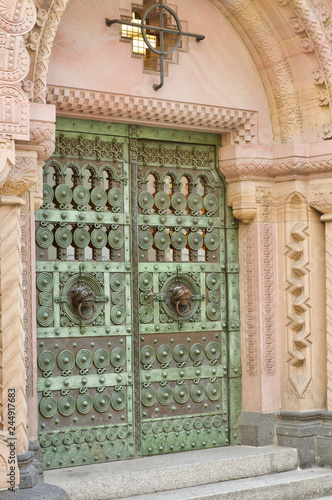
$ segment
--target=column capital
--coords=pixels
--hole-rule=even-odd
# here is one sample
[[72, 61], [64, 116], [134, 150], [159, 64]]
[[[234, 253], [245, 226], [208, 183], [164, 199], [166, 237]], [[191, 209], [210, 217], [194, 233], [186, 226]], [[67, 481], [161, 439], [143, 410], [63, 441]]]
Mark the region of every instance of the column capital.
[[322, 213], [321, 219], [323, 222], [332, 221], [332, 178], [322, 180], [310, 183], [309, 188], [309, 202], [310, 206]]

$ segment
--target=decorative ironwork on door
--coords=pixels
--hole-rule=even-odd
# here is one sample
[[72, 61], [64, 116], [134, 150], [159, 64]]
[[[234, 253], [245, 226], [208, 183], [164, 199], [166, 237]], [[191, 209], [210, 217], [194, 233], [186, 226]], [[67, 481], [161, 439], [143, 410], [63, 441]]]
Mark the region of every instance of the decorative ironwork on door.
[[37, 246], [39, 439], [44, 451], [44, 466], [52, 468], [123, 459], [138, 456], [225, 445], [236, 442], [236, 428], [241, 399], [238, 292], [237, 225], [225, 202], [225, 185], [216, 168], [217, 137], [136, 127], [63, 119], [59, 121], [55, 153], [44, 169], [44, 204], [37, 214]]

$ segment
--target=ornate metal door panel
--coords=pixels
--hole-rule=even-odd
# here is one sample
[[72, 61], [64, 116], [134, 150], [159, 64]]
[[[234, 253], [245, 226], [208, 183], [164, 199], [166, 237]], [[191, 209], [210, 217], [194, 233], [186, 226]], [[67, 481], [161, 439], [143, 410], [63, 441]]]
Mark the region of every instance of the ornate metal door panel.
[[225, 186], [216, 167], [218, 136], [136, 127], [60, 119], [58, 127], [55, 155], [44, 167], [44, 204], [37, 214], [37, 255], [39, 438], [44, 451], [44, 468], [52, 468], [123, 459], [137, 456], [225, 445], [236, 441], [236, 427], [240, 401], [240, 369], [237, 243], [236, 223], [225, 203]]

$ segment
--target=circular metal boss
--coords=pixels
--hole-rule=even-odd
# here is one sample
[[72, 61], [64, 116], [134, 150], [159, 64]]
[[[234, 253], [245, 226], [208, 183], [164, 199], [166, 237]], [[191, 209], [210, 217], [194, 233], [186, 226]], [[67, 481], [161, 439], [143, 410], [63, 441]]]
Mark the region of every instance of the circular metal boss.
[[222, 417], [219, 415], [215, 415], [213, 418], [213, 425], [218, 428], [222, 426]]
[[58, 445], [62, 444], [62, 434], [58, 433], [55, 434], [54, 433], [51, 439], [53, 445], [56, 446], [60, 446]]
[[195, 362], [202, 362], [205, 356], [205, 350], [202, 344], [198, 343], [196, 343], [192, 345], [190, 349], [190, 355], [191, 359]]
[[214, 302], [218, 303], [220, 299], [220, 296], [218, 291], [216, 291], [210, 290], [208, 293], [208, 299], [210, 302]]
[[157, 396], [155, 390], [150, 387], [146, 388], [143, 388], [141, 391], [141, 404], [147, 407], [151, 407], [155, 404], [157, 400]]
[[60, 352], [58, 356], [57, 362], [59, 367], [62, 371], [72, 370], [75, 364], [75, 358], [74, 354], [70, 351], [69, 350], [65, 350], [61, 352]]
[[183, 422], [183, 426], [186, 431], [189, 431], [193, 429], [193, 420], [190, 418], [185, 418]]
[[188, 243], [190, 248], [197, 251], [201, 249], [203, 245], [203, 238], [201, 234], [197, 232], [191, 232], [188, 237]]
[[117, 438], [117, 428], [115, 427], [109, 427], [106, 431], [106, 436], [108, 440], [113, 440]]
[[116, 347], [116, 348], [112, 350], [110, 358], [111, 362], [111, 363], [115, 368], [122, 367], [125, 365], [126, 359], [126, 355], [125, 351], [121, 348], [120, 347]]
[[48, 273], [42, 272], [37, 277], [37, 287], [40, 291], [47, 292], [51, 291], [53, 287], [53, 280], [52, 276]]
[[116, 305], [114, 306], [113, 306], [110, 313], [111, 319], [113, 323], [118, 325], [123, 323], [125, 319], [125, 309], [121, 306]]
[[203, 206], [203, 202], [202, 198], [199, 194], [195, 193], [191, 193], [188, 198], [188, 206], [190, 210], [195, 211], [199, 211], [201, 210]]
[[169, 420], [165, 420], [162, 425], [162, 430], [167, 433], [171, 431], [172, 429], [172, 422]]
[[173, 401], [173, 392], [171, 388], [167, 385], [159, 388], [158, 393], [158, 400], [161, 405], [165, 406], [169, 404]]
[[158, 434], [162, 432], [162, 423], [159, 421], [157, 421], [152, 424], [152, 430], [154, 434]]
[[58, 402], [58, 411], [64, 416], [70, 416], [75, 410], [75, 401], [73, 397], [69, 395], [64, 395], [66, 396], [61, 396]]
[[51, 230], [45, 227], [39, 227], [36, 233], [36, 241], [37, 245], [41, 248], [47, 248], [51, 246], [53, 244], [54, 238], [53, 234]]
[[212, 273], [208, 275], [206, 279], [206, 283], [207, 287], [211, 290], [218, 290], [219, 286], [220, 286], [220, 282], [218, 274], [214, 273]]
[[113, 274], [110, 280], [110, 285], [113, 291], [117, 292], [121, 292], [124, 290], [125, 286], [125, 280], [124, 276], [118, 273], [114, 273], [116, 274]]
[[86, 229], [80, 228], [76, 228], [78, 229], [75, 229], [73, 237], [75, 245], [79, 248], [84, 248], [88, 246], [90, 242], [90, 234]]
[[206, 355], [209, 360], [214, 360], [219, 359], [221, 351], [220, 346], [215, 342], [210, 342], [206, 347]]
[[119, 411], [123, 410], [125, 408], [126, 404], [126, 396], [124, 392], [122, 391], [114, 391], [111, 397], [111, 404], [114, 410]]
[[219, 235], [215, 232], [211, 232], [213, 233], [206, 233], [204, 240], [205, 245], [208, 250], [212, 251], [216, 250], [219, 246], [220, 243], [219, 239]]
[[195, 417], [193, 423], [193, 427], [197, 430], [201, 429], [203, 426], [203, 422], [202, 418], [199, 417]]
[[73, 433], [67, 432], [63, 435], [62, 441], [64, 445], [71, 445], [73, 443], [74, 439], [74, 438], [72, 434]]
[[156, 354], [155, 350], [152, 346], [148, 345], [145, 345], [140, 351], [140, 358], [141, 362], [145, 365], [151, 365], [156, 359]]
[[95, 433], [94, 431], [90, 429], [85, 432], [85, 438], [86, 442], [88, 442], [89, 443], [94, 441], [95, 439]]
[[152, 287], [153, 283], [153, 279], [151, 274], [147, 273], [143, 273], [139, 276], [138, 283], [140, 290], [141, 290], [145, 292], [149, 291]]
[[144, 250], [150, 249], [152, 247], [153, 243], [153, 235], [149, 232], [151, 231], [144, 230], [146, 231], [140, 231], [138, 235], [138, 239], [139, 247], [143, 249]]
[[164, 344], [162, 345], [160, 345], [157, 350], [157, 358], [159, 362], [163, 364], [167, 364], [171, 362], [173, 357], [172, 354], [172, 350], [168, 345]]
[[191, 388], [191, 399], [195, 402], [201, 402], [205, 399], [206, 393], [204, 386], [201, 384], [193, 384]]
[[53, 189], [50, 185], [46, 184], [44, 184], [43, 187], [43, 204], [51, 203], [53, 201], [54, 195]]
[[172, 246], [177, 250], [181, 250], [185, 248], [187, 244], [187, 238], [186, 234], [185, 234], [180, 231], [176, 231], [172, 233], [171, 240]]
[[37, 320], [39, 324], [43, 327], [46, 327], [51, 325], [53, 321], [54, 317], [53, 312], [51, 308], [44, 306], [42, 306], [38, 309], [37, 314]]
[[93, 359], [92, 355], [90, 351], [86, 349], [82, 349], [77, 353], [76, 358], [76, 363], [79, 368], [84, 370], [89, 369], [92, 365]]
[[57, 245], [61, 248], [66, 248], [70, 246], [72, 242], [72, 234], [70, 230], [68, 228], [64, 227], [58, 227], [55, 232], [55, 241]]
[[143, 423], [141, 427], [142, 431], [142, 432], [144, 435], [148, 435], [152, 433], [152, 431], [151, 424], [149, 423]]
[[140, 193], [138, 197], [138, 202], [140, 207], [145, 210], [148, 210], [152, 208], [154, 204], [154, 199], [151, 193], [147, 191], [144, 191]]
[[74, 439], [75, 443], [80, 444], [84, 442], [85, 438], [83, 431], [79, 430], [76, 430], [74, 434]]
[[90, 199], [90, 193], [88, 189], [84, 186], [76, 186], [74, 190], [73, 191], [73, 198], [74, 202], [78, 205], [85, 205], [89, 203]]
[[218, 199], [215, 195], [211, 194], [208, 194], [204, 199], [204, 207], [207, 212], [213, 213], [217, 211], [218, 209]]
[[106, 245], [107, 241], [107, 235], [105, 231], [103, 229], [99, 228], [100, 229], [94, 228], [91, 234], [91, 242], [94, 247], [98, 249], [102, 249]]
[[110, 401], [110, 396], [104, 391], [96, 394], [94, 398], [94, 406], [97, 411], [101, 413], [105, 412], [109, 409], [111, 400]]
[[207, 397], [212, 401], [216, 401], [219, 399], [220, 399], [222, 393], [222, 389], [219, 383], [215, 382], [214, 383], [210, 383], [208, 384], [206, 389], [207, 393]]
[[186, 196], [182, 193], [178, 192], [180, 193], [174, 193], [172, 197], [171, 198], [171, 203], [172, 207], [176, 210], [180, 210], [181, 211], [185, 209], [187, 205], [187, 200]]
[[39, 299], [39, 304], [43, 306], [50, 306], [52, 303], [52, 298], [51, 294], [50, 294], [46, 292], [41, 292], [42, 293], [39, 293], [38, 301]]
[[187, 361], [189, 357], [189, 350], [187, 346], [183, 344], [179, 344], [174, 347], [173, 352], [174, 359], [179, 363], [182, 363]]
[[58, 202], [62, 204], [69, 204], [72, 200], [72, 191], [70, 187], [65, 184], [60, 184], [56, 187], [55, 192], [55, 197]]
[[105, 368], [108, 366], [109, 362], [109, 354], [107, 350], [103, 349], [98, 349], [94, 354], [94, 363], [97, 368]]
[[154, 314], [153, 308], [149, 305], [142, 305], [139, 309], [139, 318], [142, 323], [149, 323], [153, 320]]
[[124, 298], [122, 293], [120, 292], [114, 292], [113, 294], [112, 292], [111, 300], [114, 305], [123, 305], [124, 301]]
[[176, 402], [182, 404], [187, 402], [189, 398], [189, 389], [186, 385], [182, 384], [181, 385], [177, 385], [174, 390], [174, 398]]
[[207, 317], [212, 321], [215, 321], [219, 319], [221, 314], [221, 310], [220, 306], [216, 303], [209, 303], [206, 310]]
[[105, 441], [106, 437], [106, 431], [104, 429], [100, 428], [96, 430], [96, 434], [95, 434], [97, 442], [101, 442]]
[[41, 353], [38, 358], [38, 365], [42, 372], [43, 371], [49, 371], [49, 372], [53, 370], [55, 366], [55, 362], [56, 360], [55, 356], [52, 352], [47, 350]]
[[213, 424], [213, 420], [212, 417], [208, 416], [206, 416], [205, 418], [204, 416], [203, 423], [204, 427], [209, 429], [210, 428], [211, 428]]
[[183, 425], [182, 420], [178, 419], [174, 420], [173, 424], [173, 428], [175, 432], [179, 432], [183, 429]]
[[45, 434], [41, 436], [39, 440], [40, 445], [44, 448], [50, 446], [51, 444], [51, 439], [50, 435]]
[[158, 231], [155, 233], [154, 240], [155, 244], [158, 249], [161, 250], [167, 250], [170, 244], [170, 234], [165, 231]]
[[118, 188], [112, 188], [108, 193], [108, 200], [111, 206], [114, 207], [121, 207], [123, 203], [124, 200], [122, 191]]
[[124, 236], [121, 230], [112, 230], [109, 232], [108, 239], [110, 247], [117, 250], [122, 248], [124, 244]]
[[127, 437], [128, 433], [128, 429], [124, 426], [120, 426], [118, 429], [118, 434], [117, 432], [119, 439], [125, 439]]
[[160, 210], [165, 210], [169, 208], [170, 204], [170, 196], [164, 192], [160, 192], [156, 193], [154, 200], [156, 208]]
[[95, 187], [91, 192], [91, 202], [97, 207], [102, 207], [106, 204], [107, 200], [107, 195], [104, 189], [100, 187]]
[[56, 414], [57, 410], [57, 404], [56, 400], [52, 397], [43, 397], [40, 402], [39, 409], [41, 414], [46, 418], [51, 418]]

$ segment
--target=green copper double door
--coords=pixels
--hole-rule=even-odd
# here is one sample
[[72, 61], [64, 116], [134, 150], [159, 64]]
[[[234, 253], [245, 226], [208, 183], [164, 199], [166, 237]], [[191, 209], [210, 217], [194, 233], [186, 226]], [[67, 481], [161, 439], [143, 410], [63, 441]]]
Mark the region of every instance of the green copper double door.
[[45, 469], [126, 459], [134, 457], [227, 445], [236, 442], [241, 396], [239, 326], [237, 225], [226, 202], [226, 188], [217, 166], [219, 139], [217, 135], [66, 119], [58, 119], [55, 154], [44, 166], [44, 202], [36, 215], [36, 257], [39, 440], [44, 452]]

